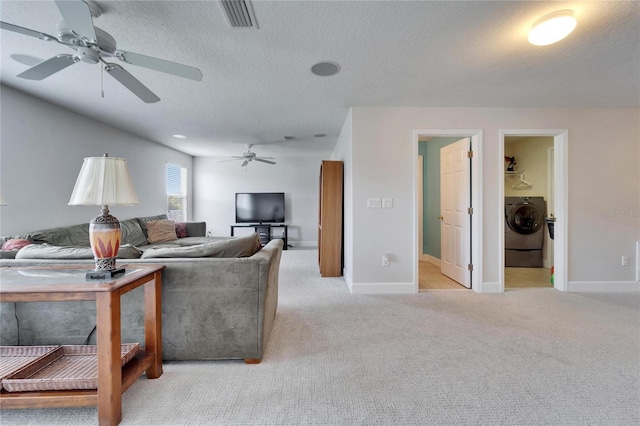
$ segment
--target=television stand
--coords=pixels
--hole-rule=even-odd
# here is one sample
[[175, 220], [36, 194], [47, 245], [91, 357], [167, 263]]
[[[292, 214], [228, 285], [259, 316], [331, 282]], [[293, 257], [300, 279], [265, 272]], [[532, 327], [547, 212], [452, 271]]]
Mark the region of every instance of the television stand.
[[[284, 250], [288, 250], [288, 225], [284, 224], [268, 224], [254, 224], [230, 225], [230, 236], [234, 237], [235, 228], [254, 228], [255, 232], [259, 234], [261, 243], [264, 247], [271, 239], [278, 238], [282, 239], [284, 242]], [[283, 232], [281, 237], [274, 237], [272, 234], [274, 228], [284, 228]]]

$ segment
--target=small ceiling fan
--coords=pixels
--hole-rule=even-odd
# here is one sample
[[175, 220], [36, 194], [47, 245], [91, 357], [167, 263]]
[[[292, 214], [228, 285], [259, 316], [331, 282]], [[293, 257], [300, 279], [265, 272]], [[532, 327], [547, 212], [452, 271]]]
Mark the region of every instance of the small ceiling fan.
[[243, 160], [241, 167], [245, 167], [250, 162], [255, 160], [256, 161], [274, 165], [276, 164], [273, 157], [259, 157], [253, 152], [251, 152], [251, 148], [254, 144], [247, 144], [247, 152], [245, 152], [240, 156], [231, 156], [231, 159], [218, 161], [221, 162], [225, 162], [232, 161]]
[[125, 63], [143, 67], [197, 81], [202, 81], [202, 74], [200, 69], [140, 54], [118, 49], [116, 41], [112, 36], [93, 24], [93, 17], [99, 17], [102, 12], [100, 8], [95, 2], [79, 0], [54, 0], [63, 18], [58, 27], [58, 37], [5, 22], [0, 21], [0, 28], [6, 30], [48, 41], [53, 41], [69, 47], [74, 50], [75, 54], [60, 54], [36, 64], [17, 76], [29, 80], [42, 80], [80, 61], [91, 64], [102, 63], [103, 69], [143, 101], [147, 103], [156, 103], [161, 99], [121, 66], [107, 61], [112, 58], [116, 58]]

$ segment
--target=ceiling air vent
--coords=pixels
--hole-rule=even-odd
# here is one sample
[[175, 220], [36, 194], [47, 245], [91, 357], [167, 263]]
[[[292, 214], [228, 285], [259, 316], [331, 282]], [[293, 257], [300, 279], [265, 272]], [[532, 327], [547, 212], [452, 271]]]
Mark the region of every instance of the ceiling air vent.
[[251, 2], [248, 0], [220, 0], [219, 3], [222, 9], [228, 24], [231, 28], [253, 28], [257, 29], [258, 25], [255, 16]]

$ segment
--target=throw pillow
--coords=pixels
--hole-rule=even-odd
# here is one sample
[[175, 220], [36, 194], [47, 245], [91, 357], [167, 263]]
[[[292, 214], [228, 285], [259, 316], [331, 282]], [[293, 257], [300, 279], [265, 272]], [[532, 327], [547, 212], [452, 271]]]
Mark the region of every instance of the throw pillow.
[[142, 217], [140, 217], [136, 218], [136, 219], [140, 225], [141, 228], [145, 237], [145, 241], [148, 237], [147, 228], [146, 224], [151, 221], [155, 221], [159, 220], [168, 219], [167, 215], [165, 214], [161, 214], [161, 215]]
[[186, 222], [187, 236], [192, 237], [202, 237], [206, 236], [206, 222]]
[[166, 219], [161, 220], [151, 221], [146, 223], [148, 237], [148, 242], [152, 243], [170, 241], [175, 240], [178, 238], [176, 234], [175, 225], [174, 221]]
[[184, 238], [188, 236], [187, 231], [187, 227], [186, 223], [182, 222], [175, 222], [175, 228], [176, 234], [178, 238]]
[[10, 239], [3, 244], [1, 250], [4, 251], [15, 251], [20, 249], [27, 245], [32, 244], [29, 240], [23, 239]]

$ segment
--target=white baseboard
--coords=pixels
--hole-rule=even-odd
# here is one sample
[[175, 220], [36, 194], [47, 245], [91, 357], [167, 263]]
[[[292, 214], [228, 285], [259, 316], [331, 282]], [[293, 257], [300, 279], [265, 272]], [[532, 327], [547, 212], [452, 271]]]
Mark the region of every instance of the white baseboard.
[[481, 289], [476, 289], [474, 288], [475, 291], [481, 293], [502, 293], [500, 283], [498, 282], [483, 282], [482, 285]]
[[353, 293], [352, 289], [353, 287], [353, 281], [351, 276], [343, 267], [343, 277], [350, 293]]
[[415, 283], [348, 283], [350, 292], [354, 294], [416, 294], [416, 288]]
[[442, 266], [441, 265], [441, 260], [432, 256], [427, 254], [423, 254], [421, 257], [421, 261], [425, 261], [430, 263], [438, 267]]
[[569, 281], [568, 284], [567, 291], [574, 292], [635, 292], [640, 291], [640, 283], [632, 281]]

